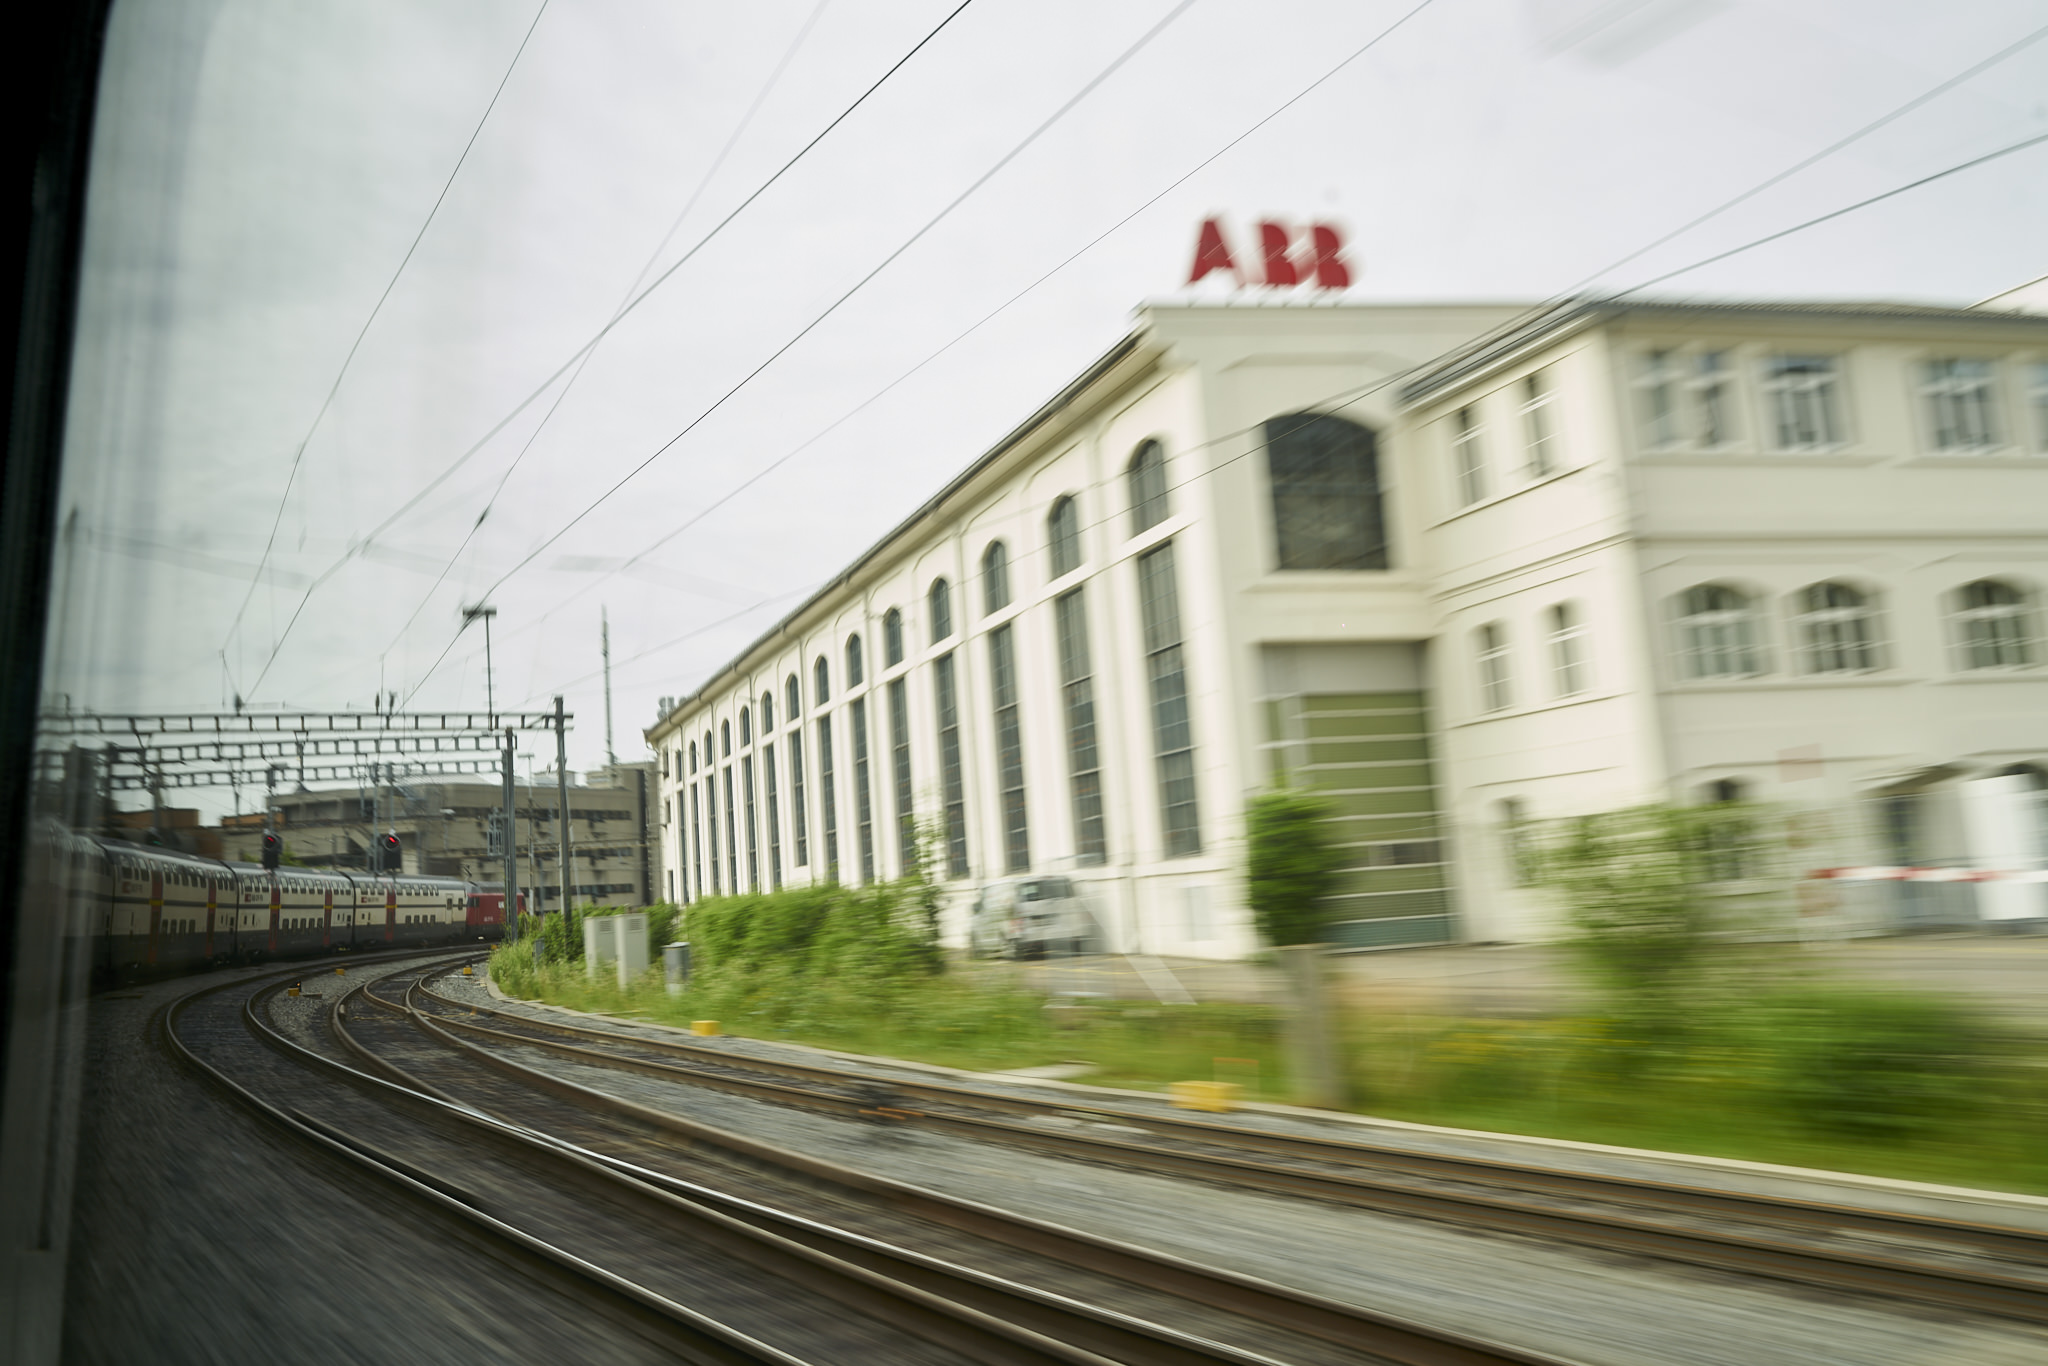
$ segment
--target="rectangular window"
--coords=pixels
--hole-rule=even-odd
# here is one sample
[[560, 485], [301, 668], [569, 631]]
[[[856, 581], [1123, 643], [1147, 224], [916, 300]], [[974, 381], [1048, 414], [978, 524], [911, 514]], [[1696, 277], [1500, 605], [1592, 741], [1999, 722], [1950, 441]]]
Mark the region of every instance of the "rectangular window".
[[1458, 409], [1454, 417], [1453, 454], [1458, 476], [1461, 504], [1468, 506], [1483, 500], [1486, 495], [1485, 467], [1480, 428], [1472, 407]]
[[865, 697], [850, 703], [850, 724], [852, 728], [853, 770], [861, 876], [863, 883], [873, 882], [875, 874], [868, 726]]
[[1083, 589], [1078, 588], [1056, 600], [1055, 611], [1065, 717], [1067, 726], [1076, 857], [1082, 865], [1102, 864], [1107, 859], [1086, 608]]
[[1168, 541], [1138, 559], [1138, 569], [1144, 648], [1146, 654], [1165, 846], [1168, 857], [1196, 854], [1201, 849], [1182, 632], [1178, 609], [1173, 542]]
[[788, 734], [787, 745], [792, 794], [791, 822], [792, 826], [794, 865], [798, 867], [808, 866], [808, 841], [805, 768], [802, 731], [798, 729]]
[[1554, 605], [1547, 613], [1552, 656], [1554, 688], [1558, 697], [1569, 697], [1585, 691], [1589, 685], [1584, 646], [1584, 626], [1576, 604], [1568, 602]]
[[747, 861], [747, 889], [757, 893], [761, 888], [757, 842], [757, 813], [754, 758], [751, 754], [742, 757], [743, 804], [745, 817], [745, 842]]
[[1728, 445], [1735, 437], [1733, 380], [1728, 351], [1700, 351], [1693, 357], [1687, 381], [1687, 394], [1692, 422], [1692, 437], [1699, 446], [1710, 449]]
[[947, 876], [952, 879], [967, 876], [968, 868], [955, 658], [950, 652], [934, 662], [935, 696], [938, 727]]
[[818, 721], [818, 756], [820, 783], [820, 813], [826, 875], [829, 880], [837, 880], [839, 861], [834, 754], [831, 718], [822, 715]]
[[1028, 826], [1012, 626], [1006, 623], [988, 635], [996, 739], [999, 804], [1003, 822], [1006, 872], [1021, 872], [1029, 869]]
[[1508, 708], [1512, 702], [1507, 636], [1501, 623], [1487, 623], [1476, 631], [1482, 709], [1491, 712]]
[[1527, 459], [1526, 471], [1529, 478], [1540, 479], [1548, 476], [1559, 467], [1553, 408], [1553, 395], [1547, 386], [1544, 372], [1538, 371], [1526, 376], [1524, 383], [1523, 417]]
[[1636, 376], [1635, 386], [1645, 448], [1652, 450], [1665, 449], [1677, 445], [1680, 439], [1680, 425], [1676, 387], [1676, 356], [1670, 350], [1653, 350], [1643, 354]]
[[1924, 364], [1921, 391], [1933, 448], [1944, 453], [1967, 453], [1991, 450], [2002, 444], [1997, 416], [1998, 405], [1993, 364], [1988, 360], [1950, 358], [1930, 360]]
[[762, 751], [763, 776], [765, 787], [766, 825], [769, 869], [772, 886], [777, 889], [782, 887], [781, 846], [778, 786], [774, 747], [767, 744]]
[[909, 876], [915, 868], [917, 857], [906, 679], [899, 677], [890, 683], [888, 689], [896, 819], [899, 839], [899, 876]]
[[689, 784], [688, 800], [689, 820], [689, 861], [685, 866], [688, 870], [684, 876], [686, 895], [694, 887], [695, 897], [701, 900], [703, 893], [701, 814], [697, 784], [693, 779]]
[[728, 764], [723, 770], [724, 812], [726, 827], [726, 847], [727, 889], [735, 895], [743, 890], [740, 879], [737, 822], [735, 816], [735, 786], [732, 767]]
[[1763, 391], [1778, 450], [1791, 453], [1832, 450], [1846, 442], [1846, 428], [1842, 418], [1837, 359], [1829, 355], [1787, 355], [1768, 357], [1763, 366]]

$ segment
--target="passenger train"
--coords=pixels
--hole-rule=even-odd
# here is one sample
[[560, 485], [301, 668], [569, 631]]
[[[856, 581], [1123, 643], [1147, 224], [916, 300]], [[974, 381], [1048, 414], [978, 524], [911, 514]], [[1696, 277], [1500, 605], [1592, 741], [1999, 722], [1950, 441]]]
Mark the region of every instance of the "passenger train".
[[92, 935], [92, 968], [104, 981], [171, 975], [217, 965], [390, 947], [431, 946], [504, 938], [504, 893], [449, 878], [233, 863], [113, 839], [49, 832], [68, 865], [62, 880], [71, 891], [78, 929]]

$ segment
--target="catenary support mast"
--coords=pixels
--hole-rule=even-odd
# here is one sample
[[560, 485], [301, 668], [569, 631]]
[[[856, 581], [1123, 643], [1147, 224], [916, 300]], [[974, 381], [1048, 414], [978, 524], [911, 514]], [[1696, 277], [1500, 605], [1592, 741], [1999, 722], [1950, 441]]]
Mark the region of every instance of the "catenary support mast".
[[[557, 775], [559, 826], [559, 846], [558, 861], [564, 929], [574, 935], [575, 927], [571, 922], [573, 879], [570, 848], [571, 840], [566, 761], [566, 731], [562, 696], [554, 697], [557, 743]], [[572, 936], [571, 944], [577, 942]]]

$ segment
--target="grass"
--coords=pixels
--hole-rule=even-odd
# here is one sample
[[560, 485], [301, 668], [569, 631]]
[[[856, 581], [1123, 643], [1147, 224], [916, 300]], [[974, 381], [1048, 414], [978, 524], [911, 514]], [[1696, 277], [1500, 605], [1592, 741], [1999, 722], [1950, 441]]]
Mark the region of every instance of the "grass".
[[[1714, 1007], [1703, 1029], [1654, 1044], [1599, 1018], [1466, 1018], [1352, 1006], [1339, 1019], [1353, 1110], [1390, 1119], [2048, 1195], [2048, 1078], [2038, 1041], [1995, 1031], [1941, 999], [1824, 983], [1794, 983]], [[1289, 1099], [1282, 1016], [1274, 1007], [1220, 1003], [1168, 1006], [1116, 1000], [1064, 1005], [958, 974], [862, 987], [777, 973], [700, 974], [689, 992], [669, 996], [655, 971], [623, 992], [608, 974], [590, 980], [575, 962], [533, 968], [530, 958], [501, 949], [492, 968], [503, 991], [568, 1007], [679, 1025], [716, 1018], [728, 1033], [984, 1071], [1086, 1062], [1088, 1083], [1153, 1091], [1187, 1078], [1239, 1081], [1264, 1100]]]

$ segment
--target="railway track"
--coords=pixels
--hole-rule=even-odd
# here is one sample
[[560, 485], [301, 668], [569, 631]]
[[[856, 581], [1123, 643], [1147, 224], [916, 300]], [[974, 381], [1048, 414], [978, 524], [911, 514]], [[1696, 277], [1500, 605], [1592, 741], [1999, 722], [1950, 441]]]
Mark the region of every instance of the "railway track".
[[[447, 958], [385, 975], [381, 993], [359, 982], [333, 1005], [331, 1051], [268, 1018], [287, 976], [246, 991], [218, 988], [179, 1000], [164, 1021], [174, 1052], [285, 1131], [460, 1222], [475, 1239], [676, 1348], [685, 1359], [731, 1361], [841, 1360], [1129, 1363], [1401, 1362], [1429, 1366], [1557, 1362], [1297, 1296], [1296, 1318], [1324, 1317], [1310, 1353], [1282, 1357], [1197, 1336], [1099, 1304], [1004, 1278], [683, 1178], [597, 1145], [630, 1149], [646, 1118], [557, 1093], [553, 1101], [422, 1016], [422, 980], [461, 961]], [[684, 1247], [699, 1263], [746, 1268], [746, 1314], [704, 1304], [659, 1272]], [[849, 1318], [867, 1327], [826, 1352], [781, 1338], [773, 1328], [794, 1312], [838, 1337]], [[984, 1210], [981, 1237], [1049, 1236], [1050, 1226], [1026, 1227]], [[1199, 1269], [1158, 1262], [1146, 1278], [1211, 1285]], [[1149, 1254], [1109, 1245], [1129, 1261], [1154, 1261]], [[1262, 1287], [1240, 1277], [1240, 1298]], [[581, 1218], [564, 1217], [565, 1198]]]
[[2048, 1323], [2048, 1235], [2010, 1226], [1964, 1222], [1665, 1182], [1651, 1182], [1276, 1131], [1064, 1097], [1053, 1102], [950, 1082], [857, 1074], [823, 1065], [744, 1055], [727, 1047], [549, 1020], [418, 991], [410, 1006], [433, 1028], [496, 1048], [523, 1045], [581, 1061], [837, 1115], [876, 1119], [1125, 1167], [1599, 1248], [2033, 1323]]

